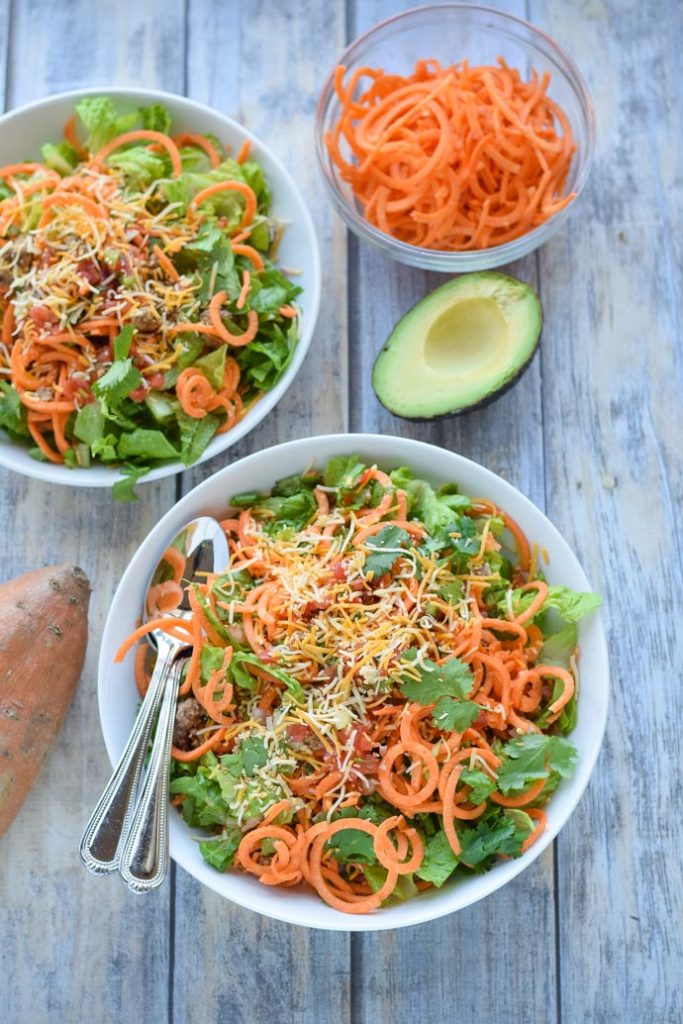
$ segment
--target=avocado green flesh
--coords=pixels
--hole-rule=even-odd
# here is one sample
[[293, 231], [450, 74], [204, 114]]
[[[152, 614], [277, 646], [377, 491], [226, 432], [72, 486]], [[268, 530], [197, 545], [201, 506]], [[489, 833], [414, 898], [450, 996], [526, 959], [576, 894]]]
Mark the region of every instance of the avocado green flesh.
[[527, 284], [502, 274], [484, 272], [458, 277], [437, 289], [416, 304], [397, 324], [376, 361], [373, 373], [373, 385], [378, 398], [394, 414], [408, 418], [429, 418], [457, 413], [484, 403], [510, 386], [528, 364], [536, 349], [541, 331], [542, 313], [538, 297]]

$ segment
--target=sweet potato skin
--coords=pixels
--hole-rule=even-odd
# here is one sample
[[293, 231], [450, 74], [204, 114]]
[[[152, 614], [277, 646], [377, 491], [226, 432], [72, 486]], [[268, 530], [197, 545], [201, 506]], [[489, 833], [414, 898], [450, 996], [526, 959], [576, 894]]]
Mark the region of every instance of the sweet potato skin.
[[90, 588], [86, 574], [79, 568], [65, 565], [41, 568], [0, 585], [0, 837], [6, 832], [39, 774], [43, 760], [58, 731], [79, 680], [86, 652]]

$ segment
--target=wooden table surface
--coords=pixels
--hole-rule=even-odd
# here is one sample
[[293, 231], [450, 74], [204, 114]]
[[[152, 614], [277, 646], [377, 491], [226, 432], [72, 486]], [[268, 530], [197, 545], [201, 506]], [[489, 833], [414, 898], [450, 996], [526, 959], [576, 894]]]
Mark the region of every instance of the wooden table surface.
[[94, 584], [88, 659], [76, 698], [39, 783], [0, 848], [0, 1019], [6, 1024], [45, 1022], [284, 1022], [288, 1024], [442, 1024], [556, 1024], [672, 1024], [683, 1020], [681, 714], [683, 584], [680, 523], [683, 488], [681, 312], [683, 296], [683, 95], [679, 68], [683, 39], [683, 5], [672, 0], [511, 0], [499, 6], [530, 19], [574, 54], [588, 80], [597, 107], [598, 153], [589, 188], [564, 230], [537, 254], [509, 269], [540, 289], [546, 323], [540, 353], [516, 388], [485, 410], [432, 426], [393, 419], [375, 401], [370, 386], [371, 361], [396, 319], [441, 278], [394, 264], [347, 235], [325, 198], [313, 156], [313, 116], [323, 78], [348, 40], [405, 4], [401, 0], [316, 3], [312, 0], [256, 0], [248, 4], [203, 0], [72, 1], [6, 0], [0, 3], [0, 77], [7, 109], [73, 87], [120, 84], [155, 87], [195, 97], [240, 120], [267, 142], [299, 181], [315, 219], [323, 251], [324, 301], [310, 356], [287, 396], [261, 426], [231, 452], [235, 458], [278, 441], [329, 431], [360, 430], [416, 436], [462, 453], [506, 477], [546, 511], [572, 545], [606, 603], [614, 694], [605, 745], [587, 794], [552, 848], [512, 883], [483, 902], [437, 922], [393, 933], [324, 933], [286, 926], [232, 906], [174, 867], [170, 884], [151, 898], [136, 898], [115, 881], [90, 878], [78, 865], [77, 838], [109, 770], [100, 734], [96, 696], [96, 663], [102, 626], [116, 584], [139, 541], [179, 496], [227, 461], [222, 457], [180, 477], [141, 487], [139, 504], [115, 506], [108, 494], [46, 485], [3, 471], [0, 475], [0, 580], [52, 561], [83, 565]]

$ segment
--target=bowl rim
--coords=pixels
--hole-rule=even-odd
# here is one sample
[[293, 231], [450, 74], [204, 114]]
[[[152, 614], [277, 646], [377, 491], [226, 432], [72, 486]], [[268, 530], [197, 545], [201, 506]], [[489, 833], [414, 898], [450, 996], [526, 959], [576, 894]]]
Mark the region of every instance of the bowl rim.
[[393, 257], [407, 264], [445, 271], [466, 270], [488, 258], [495, 259], [495, 267], [512, 262], [536, 248], [545, 241], [555, 226], [561, 224], [580, 198], [588, 179], [595, 156], [596, 121], [594, 104], [585, 79], [574, 60], [554, 38], [527, 20], [502, 10], [483, 5], [453, 2], [426, 4], [410, 8], [381, 20], [350, 42], [338, 58], [337, 65], [344, 64], [368, 41], [391, 25], [425, 12], [453, 12], [485, 14], [502, 23], [524, 28], [545, 44], [548, 50], [563, 61], [566, 66], [563, 70], [579, 99], [587, 129], [587, 143], [579, 166], [574, 196], [570, 203], [532, 230], [511, 241], [482, 249], [445, 251], [412, 245], [383, 232], [368, 222], [348, 200], [338, 185], [337, 175], [332, 171], [323, 131], [325, 116], [334, 96], [334, 67], [326, 79], [317, 104], [315, 141], [318, 165], [335, 207], [347, 224], [361, 237], [390, 253]]
[[[202, 481], [169, 509], [139, 544], [118, 585], [112, 600], [103, 631], [98, 663], [98, 707], [101, 727], [108, 756], [113, 766], [121, 752], [113, 739], [106, 707], [108, 680], [112, 667], [112, 655], [120, 639], [115, 636], [119, 605], [123, 605], [128, 591], [136, 589], [137, 564], [143, 564], [149, 553], [161, 551], [168, 537], [173, 535], [186, 519], [198, 513], [192, 507], [203, 492], [212, 489], [219, 480], [227, 500], [230, 486], [223, 486], [238, 469], [249, 470], [280, 455], [315, 448], [314, 460], [322, 461], [336, 444], [348, 451], [368, 449], [377, 452], [377, 461], [396, 458], [425, 467], [427, 476], [433, 475], [429, 460], [446, 455], [453, 465], [454, 480], [461, 471], [473, 471], [481, 477], [482, 491], [491, 484], [517, 507], [516, 519], [521, 505], [526, 513], [540, 518], [552, 539], [551, 557], [561, 552], [570, 562], [584, 589], [591, 589], [587, 577], [573, 550], [544, 512], [516, 487], [481, 464], [442, 447], [413, 439], [368, 433], [334, 433], [289, 441], [260, 450], [222, 468]], [[440, 890], [431, 898], [410, 900], [400, 906], [409, 909], [397, 920], [387, 919], [381, 912], [355, 917], [326, 907], [323, 921], [317, 921], [293, 911], [288, 900], [270, 900], [265, 907], [262, 894], [225, 893], [221, 882], [230, 875], [217, 872], [202, 860], [196, 847], [173, 848], [174, 836], [180, 838], [188, 827], [175, 816], [171, 817], [171, 857], [199, 881], [237, 905], [291, 924], [333, 931], [371, 931], [391, 929], [430, 921], [464, 908], [492, 894], [517, 876], [543, 853], [573, 814], [588, 784], [602, 747], [610, 699], [609, 661], [603, 614], [599, 608], [591, 617], [591, 647], [602, 672], [594, 683], [599, 705], [598, 723], [593, 745], [580, 758], [574, 776], [562, 784], [571, 795], [559, 816], [524, 855], [504, 865], [505, 877], [494, 869], [477, 878], [481, 883], [477, 891], [464, 897], [462, 887], [456, 885]], [[401, 454], [382, 455], [382, 448], [401, 447]]]
[[[198, 460], [187, 466], [177, 460], [151, 470], [136, 482], [136, 487], [192, 470], [204, 462], [222, 454], [259, 426], [289, 389], [304, 362], [312, 342], [319, 314], [322, 290], [322, 264], [319, 240], [312, 217], [301, 191], [281, 161], [263, 140], [235, 119], [204, 103], [170, 91], [130, 86], [102, 85], [58, 92], [15, 108], [0, 115], [0, 132], [12, 121], [19, 121], [27, 114], [69, 101], [96, 95], [120, 96], [160, 102], [181, 103], [190, 114], [193, 110], [220, 119], [230, 131], [251, 142], [257, 150], [264, 152], [301, 208], [304, 228], [310, 250], [311, 282], [306, 291], [307, 310], [302, 318], [300, 335], [289, 365], [278, 383], [258, 400], [239, 423], [228, 432], [213, 438]], [[7, 443], [0, 446], [0, 465], [35, 480], [71, 487], [110, 488], [125, 476], [118, 468], [101, 465], [71, 469], [64, 466], [32, 459], [22, 445], [9, 439], [3, 432], [2, 437]], [[249, 421], [251, 410], [255, 411], [253, 421]]]

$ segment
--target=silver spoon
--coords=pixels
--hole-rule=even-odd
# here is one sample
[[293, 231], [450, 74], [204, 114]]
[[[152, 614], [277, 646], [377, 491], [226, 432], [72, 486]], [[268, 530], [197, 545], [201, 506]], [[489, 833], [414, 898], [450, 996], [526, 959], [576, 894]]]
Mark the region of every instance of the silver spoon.
[[[146, 885], [162, 866], [163, 873], [154, 884], [160, 884], [168, 868], [168, 839], [166, 825], [168, 765], [180, 668], [179, 662], [174, 679], [172, 670], [179, 654], [188, 644], [158, 629], [148, 634], [148, 639], [158, 652], [149, 686], [124, 751], [84, 831], [80, 845], [80, 855], [83, 865], [94, 874], [104, 874], [118, 870], [125, 846], [127, 853], [126, 881], [133, 887], [136, 878]], [[180, 606], [165, 613], [155, 611], [152, 588], [169, 579], [181, 577], [184, 583], [202, 579], [204, 573], [221, 571], [228, 566], [229, 552], [226, 537], [216, 520], [210, 517], [200, 517], [190, 522], [174, 539], [164, 552], [149, 582], [145, 597], [144, 621], [163, 613], [170, 617], [190, 619], [191, 612], [185, 588]], [[164, 701], [158, 725], [147, 779], [135, 818], [133, 812], [152, 728], [163, 695]], [[154, 844], [154, 869], [151, 873], [149, 856], [140, 857], [143, 844], [163, 833], [160, 841]], [[165, 775], [158, 762], [165, 751], [166, 770]], [[135, 825], [135, 842], [125, 842]]]

